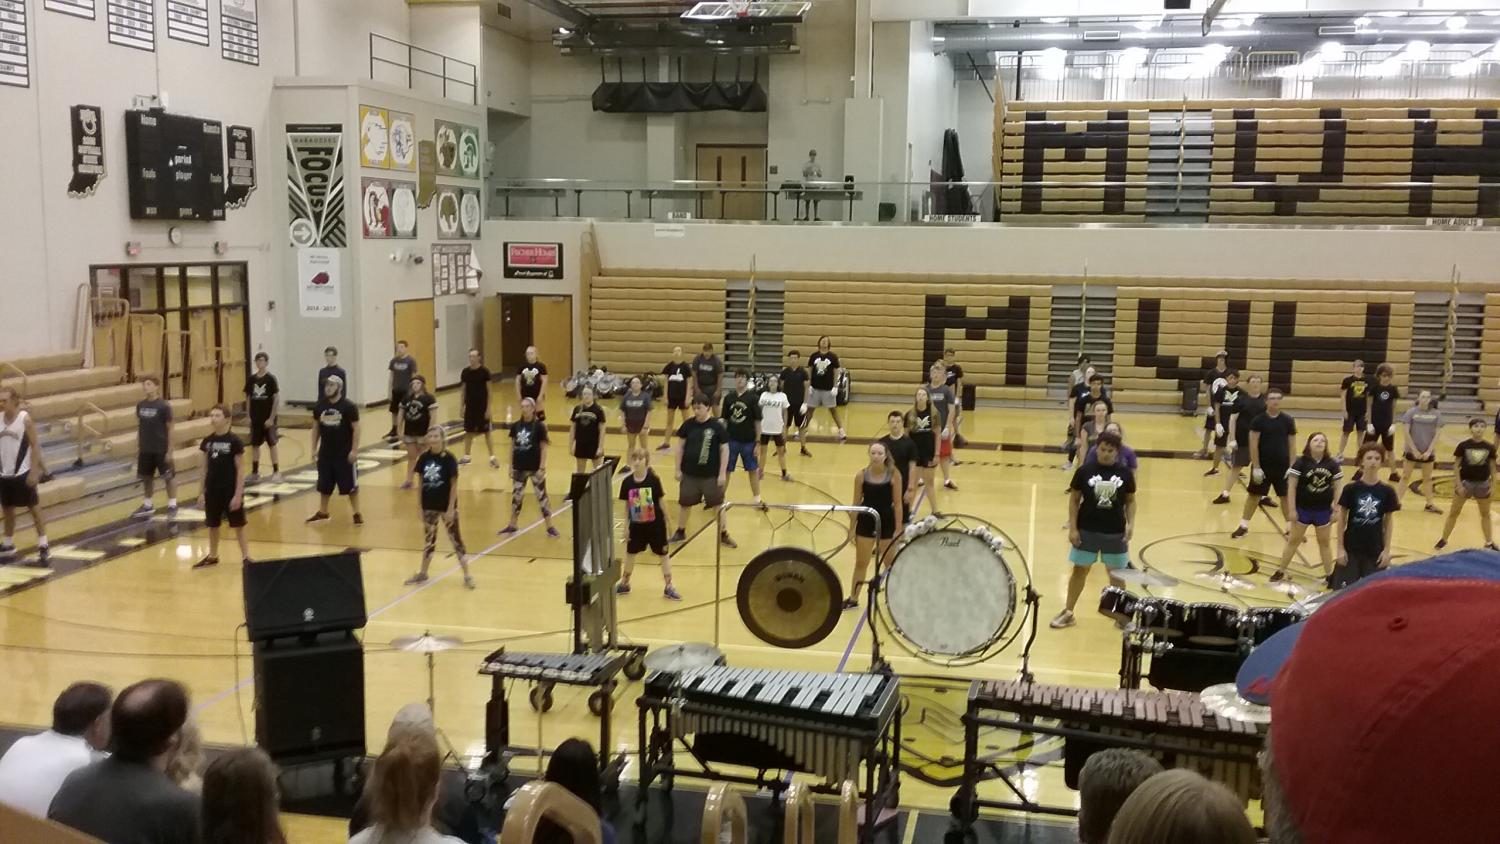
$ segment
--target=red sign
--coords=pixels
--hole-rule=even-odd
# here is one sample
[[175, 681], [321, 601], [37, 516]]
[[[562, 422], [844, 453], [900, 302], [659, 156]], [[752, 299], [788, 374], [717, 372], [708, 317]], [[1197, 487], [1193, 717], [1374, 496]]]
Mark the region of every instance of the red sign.
[[563, 252], [561, 243], [505, 242], [504, 277], [516, 279], [561, 279], [563, 275]]

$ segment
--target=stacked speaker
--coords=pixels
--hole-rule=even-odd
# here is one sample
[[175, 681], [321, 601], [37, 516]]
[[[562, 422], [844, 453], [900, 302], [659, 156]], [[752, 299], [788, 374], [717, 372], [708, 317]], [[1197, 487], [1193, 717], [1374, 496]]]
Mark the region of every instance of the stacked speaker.
[[354, 634], [367, 623], [359, 552], [349, 551], [338, 554], [258, 562], [243, 567], [245, 617], [254, 655], [256, 743], [282, 765], [362, 757], [366, 754], [363, 657], [362, 644]]

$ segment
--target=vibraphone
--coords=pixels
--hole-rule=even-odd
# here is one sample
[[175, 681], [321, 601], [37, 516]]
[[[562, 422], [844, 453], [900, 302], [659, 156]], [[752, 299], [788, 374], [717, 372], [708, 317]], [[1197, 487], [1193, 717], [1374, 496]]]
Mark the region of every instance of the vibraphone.
[[610, 725], [616, 677], [632, 657], [625, 653], [564, 654], [529, 652], [508, 652], [502, 648], [485, 657], [478, 673], [490, 676], [492, 681], [491, 697], [486, 706], [486, 754], [497, 759], [510, 746], [509, 702], [505, 690], [505, 680], [523, 680], [534, 684], [528, 699], [539, 714], [550, 710], [552, 703], [552, 688], [558, 684], [597, 687], [588, 699], [589, 710], [600, 717], [600, 741], [598, 747], [601, 771], [610, 767]]
[[[900, 726], [898, 677], [881, 674], [825, 673], [717, 667], [709, 667], [683, 672], [656, 672], [647, 677], [643, 695], [638, 699], [641, 770], [638, 796], [643, 812], [650, 785], [658, 776], [669, 790], [675, 776], [694, 776], [768, 788], [779, 798], [788, 781], [770, 772], [810, 772], [825, 781], [815, 789], [836, 794], [843, 781], [864, 779], [860, 795], [865, 802], [867, 818], [877, 818], [883, 808], [895, 809], [899, 798]], [[674, 767], [674, 741], [680, 741], [703, 766], [702, 771]], [[755, 769], [756, 777], [736, 775], [714, 769], [716, 763]], [[860, 841], [874, 841], [875, 823], [863, 827]]]
[[1042, 806], [1024, 795], [1006, 776], [1000, 777], [1016, 796], [1017, 802], [978, 800], [976, 789], [987, 764], [979, 758], [979, 729], [989, 727], [1064, 738], [1065, 783], [1076, 790], [1078, 771], [1091, 753], [1107, 747], [1132, 747], [1157, 757], [1166, 767], [1187, 767], [1228, 786], [1244, 800], [1259, 799], [1261, 784], [1257, 758], [1266, 734], [1267, 725], [1222, 717], [1206, 710], [1197, 694], [1177, 691], [1148, 691], [1132, 689], [1100, 689], [1009, 681], [976, 681], [972, 684], [966, 714], [964, 772], [961, 787], [952, 804], [954, 816], [967, 829], [981, 807], [1065, 815], [1076, 815], [1076, 808]]

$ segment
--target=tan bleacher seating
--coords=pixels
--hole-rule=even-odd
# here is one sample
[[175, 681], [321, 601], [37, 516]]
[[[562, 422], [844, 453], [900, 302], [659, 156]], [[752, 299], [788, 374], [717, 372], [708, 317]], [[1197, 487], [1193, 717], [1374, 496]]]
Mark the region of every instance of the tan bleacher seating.
[[590, 287], [589, 324], [590, 364], [607, 366], [611, 371], [625, 375], [660, 371], [669, 360], [674, 346], [683, 346], [685, 361], [698, 354], [704, 342], [712, 343], [721, 358], [724, 352], [725, 310], [724, 279], [595, 276]]
[[96, 389], [120, 384], [124, 379], [124, 371], [117, 367], [96, 367], [98, 368], [55, 371], [24, 377], [13, 374], [0, 380], [0, 386], [11, 387], [22, 391], [25, 399], [29, 400], [39, 397]]
[[[135, 404], [133, 403], [107, 410], [102, 414], [90, 412], [84, 415], [83, 420], [86, 425], [102, 436], [111, 436], [122, 432], [135, 430], [137, 426]], [[168, 401], [174, 413], [172, 417], [180, 422], [188, 420], [192, 412], [192, 402], [188, 399], [176, 399]], [[76, 424], [76, 418], [66, 421], [69, 426]]]
[[1485, 302], [1479, 376], [1479, 396], [1487, 408], [1493, 409], [1500, 405], [1500, 293], [1486, 293]]
[[91, 404], [106, 410], [133, 406], [143, 398], [142, 388], [137, 384], [122, 384], [111, 386], [46, 396], [26, 398], [25, 405], [34, 418], [41, 420], [61, 419], [74, 416]]
[[[194, 419], [176, 419], [173, 429], [173, 445], [178, 446], [194, 444], [212, 432], [212, 423], [206, 416]], [[129, 431], [105, 438], [101, 442], [102, 451], [113, 459], [124, 459], [133, 458], [138, 452], [139, 443], [136, 430], [133, 426]]]
[[[67, 351], [31, 357], [7, 359], [3, 362], [28, 374], [40, 374], [63, 370], [78, 369], [83, 366], [84, 359], [82, 351]], [[13, 376], [14, 372], [8, 367], [0, 366], [0, 374]]]

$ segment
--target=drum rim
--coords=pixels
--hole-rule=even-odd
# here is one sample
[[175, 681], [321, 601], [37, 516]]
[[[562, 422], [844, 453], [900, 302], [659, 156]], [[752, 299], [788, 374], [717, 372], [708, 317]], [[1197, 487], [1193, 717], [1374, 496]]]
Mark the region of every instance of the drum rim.
[[[1023, 618], [1025, 614], [1016, 612], [1016, 600], [1021, 591], [1019, 582], [1004, 555], [996, 551], [981, 539], [974, 528], [956, 528], [951, 521], [946, 525], [932, 529], [909, 539], [904, 538], [890, 553], [891, 557], [883, 575], [884, 583], [877, 600], [883, 621], [909, 651], [919, 658], [940, 658], [945, 665], [964, 660], [981, 661], [986, 653], [1005, 637], [1006, 633], [1019, 616]], [[1010, 600], [1005, 606], [1001, 621], [983, 644], [958, 653], [937, 650], [918, 643], [896, 619], [896, 614], [891, 610], [889, 592], [890, 577], [899, 561], [901, 553], [923, 538], [945, 532], [959, 533], [974, 539], [989, 548], [991, 555], [1010, 582]], [[1001, 535], [1009, 542], [1009, 537]]]
[[[843, 588], [838, 575], [825, 558], [810, 550], [794, 546], [775, 546], [759, 553], [746, 564], [736, 583], [736, 605], [742, 621], [750, 632], [764, 643], [787, 649], [803, 649], [821, 643], [837, 628], [842, 614]], [[831, 611], [814, 631], [799, 639], [783, 639], [775, 636], [758, 624], [752, 622], [748, 609], [749, 591], [747, 584], [761, 571], [778, 562], [796, 560], [807, 564], [827, 585], [833, 600]]]

